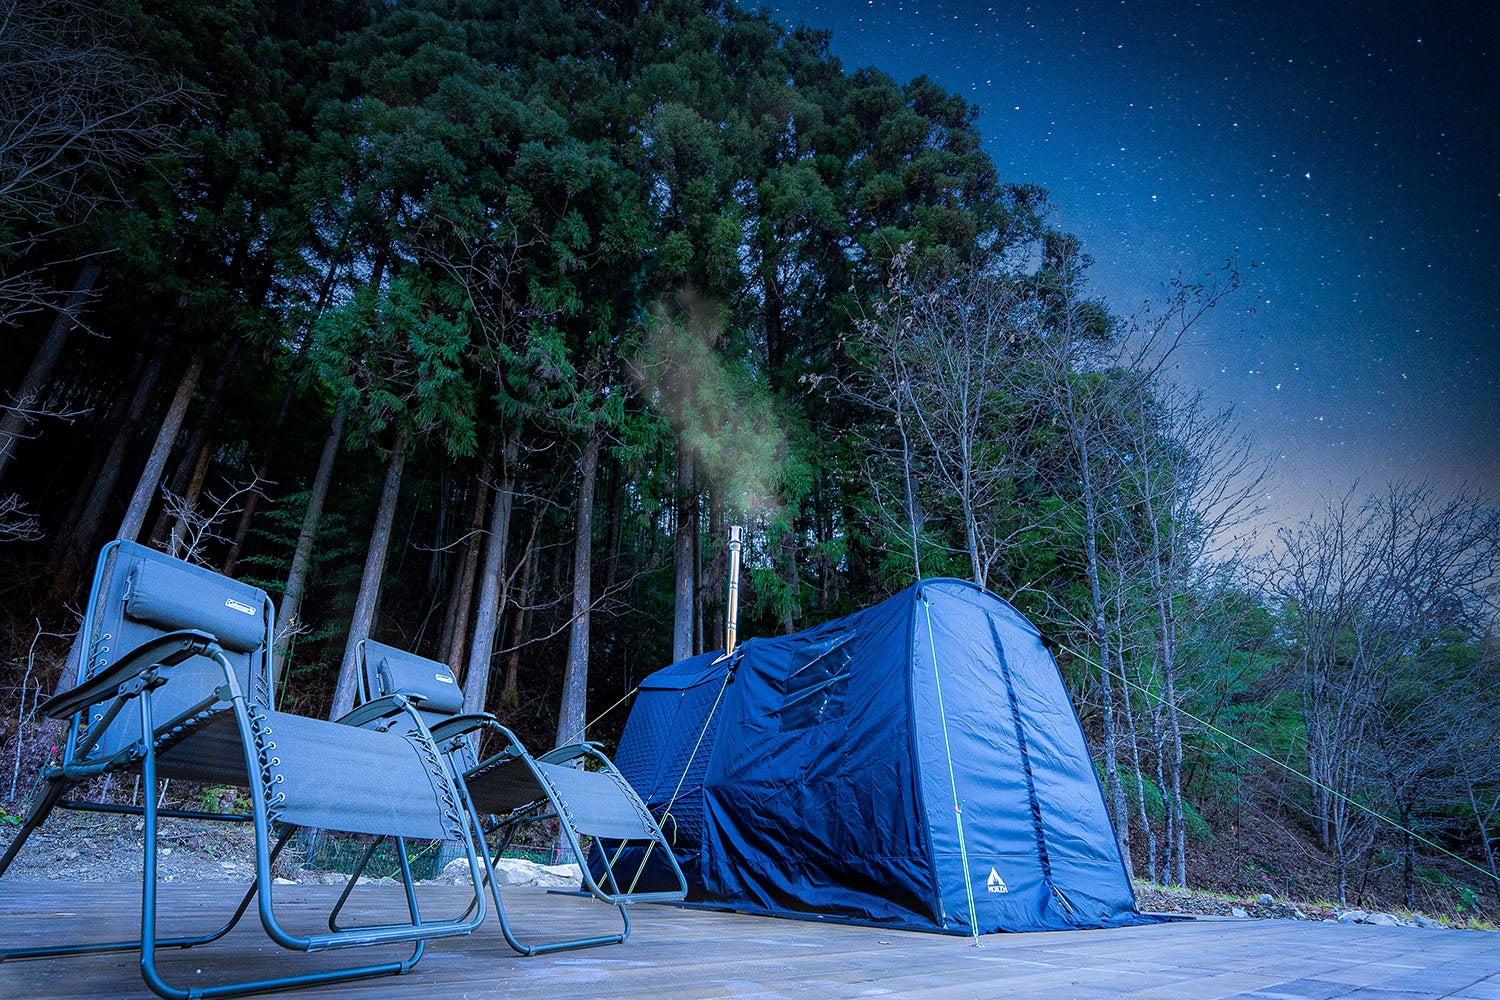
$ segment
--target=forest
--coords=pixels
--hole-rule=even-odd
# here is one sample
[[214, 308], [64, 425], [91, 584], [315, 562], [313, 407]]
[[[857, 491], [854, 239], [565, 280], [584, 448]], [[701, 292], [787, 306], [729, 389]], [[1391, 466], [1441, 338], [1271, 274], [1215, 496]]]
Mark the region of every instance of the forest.
[[715, 0], [328, 0], [0, 0], [0, 731], [5, 749], [0, 821], [15, 818], [59, 737], [36, 707], [65, 681], [96, 554], [110, 538], [132, 538], [265, 588], [277, 604], [276, 698], [288, 710], [336, 718], [354, 703], [353, 646], [368, 636], [448, 662], [462, 680], [465, 710], [490, 710], [534, 744], [619, 737], [634, 685], [661, 665], [724, 644], [728, 526], [747, 527], [740, 637], [791, 632], [867, 606], [923, 577], [956, 576], [991, 588], [1037, 622], [1064, 670], [1134, 877], [1161, 883], [1261, 889], [1490, 914], [1500, 909], [1500, 512], [1489, 497], [1419, 481], [1365, 484], [1250, 547], [1269, 462], [1225, 412], [1167, 378], [1173, 349], [1241, 284], [1234, 260], [1212, 275], [1161, 275], [1162, 292], [1141, 304], [1103, 303], [1089, 293], [1087, 249], [1054, 224], [1045, 189], [1005, 182], [984, 150], [976, 106], [930, 82], [841, 65], [825, 35]]

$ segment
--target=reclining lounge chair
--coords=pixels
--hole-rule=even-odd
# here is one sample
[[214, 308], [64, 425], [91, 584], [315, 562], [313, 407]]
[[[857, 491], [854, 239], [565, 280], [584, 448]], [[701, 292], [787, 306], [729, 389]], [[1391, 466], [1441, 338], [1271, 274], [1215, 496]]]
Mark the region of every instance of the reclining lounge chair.
[[[71, 718], [61, 764], [47, 771], [17, 836], [0, 860], [1, 876], [31, 834], [56, 807], [138, 813], [144, 817], [143, 883], [139, 940], [17, 948], [0, 952], [0, 961], [138, 949], [145, 983], [162, 997], [223, 996], [405, 972], [420, 960], [425, 940], [470, 933], [485, 917], [478, 853], [479, 829], [424, 722], [406, 699], [393, 699], [392, 711], [410, 721], [398, 731], [378, 732], [277, 712], [270, 707], [269, 653], [274, 627], [272, 604], [262, 591], [131, 542], [112, 542], [101, 554], [84, 622], [77, 683], [42, 706], [49, 718]], [[434, 921], [421, 918], [404, 847], [398, 852], [410, 921], [300, 935], [284, 928], [273, 907], [272, 864], [296, 827], [328, 829], [398, 839], [457, 840], [465, 846], [475, 887], [474, 902], [460, 917]], [[157, 932], [157, 835], [160, 816], [248, 820], [255, 831], [256, 875], [232, 917], [218, 930], [195, 937], [161, 939]], [[227, 934], [257, 896], [263, 929], [276, 944], [301, 953], [370, 945], [411, 943], [409, 958], [277, 978], [203, 986], [196, 976], [191, 991], [167, 984], [157, 966], [158, 948], [203, 946]], [[246, 788], [252, 813], [233, 817], [159, 808], [159, 781], [170, 777]], [[141, 807], [76, 801], [65, 797], [82, 782], [111, 773], [141, 777]]]
[[[525, 955], [623, 942], [630, 934], [629, 903], [682, 900], [687, 893], [687, 883], [660, 828], [636, 792], [595, 744], [578, 742], [534, 758], [515, 735], [489, 714], [461, 714], [462, 694], [446, 665], [378, 642], [367, 641], [361, 646], [358, 707], [340, 722], [395, 732], [409, 724], [395, 706], [401, 702], [414, 703], [459, 780], [475, 825], [481, 825], [491, 849], [485, 858], [486, 872], [502, 932], [513, 950]], [[623, 926], [619, 933], [524, 944], [509, 925], [489, 854], [498, 862], [523, 827], [555, 819], [562, 839], [582, 870], [582, 887], [595, 898], [618, 909]], [[499, 736], [501, 749], [480, 761], [475, 750], [483, 733]], [[615, 870], [620, 858], [640, 859], [625, 870]], [[592, 838], [595, 848], [592, 867], [583, 838]], [[675, 883], [676, 888], [637, 889], [642, 883], [658, 887]], [[649, 880], [642, 882], [648, 865], [652, 866]]]

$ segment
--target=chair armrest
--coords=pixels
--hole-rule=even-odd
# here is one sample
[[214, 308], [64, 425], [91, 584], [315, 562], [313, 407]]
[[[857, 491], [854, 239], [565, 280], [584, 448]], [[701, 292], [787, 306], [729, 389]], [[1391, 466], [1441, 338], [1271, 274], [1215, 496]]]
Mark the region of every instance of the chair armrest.
[[469, 713], [452, 716], [430, 727], [434, 742], [441, 743], [452, 738], [465, 735], [497, 724], [494, 716], [488, 713]]
[[535, 758], [539, 762], [551, 764], [565, 764], [586, 756], [600, 756], [599, 744], [592, 741], [580, 743], [570, 744], [555, 748]]
[[42, 704], [41, 710], [48, 718], [64, 718], [114, 695], [121, 685], [158, 666], [170, 667], [207, 651], [209, 647], [218, 645], [215, 635], [198, 630], [180, 630], [156, 637], [129, 652], [106, 669], [65, 692], [59, 692]]
[[335, 721], [339, 724], [360, 728], [405, 713], [404, 705], [398, 702], [395, 696], [387, 696], [360, 705]]

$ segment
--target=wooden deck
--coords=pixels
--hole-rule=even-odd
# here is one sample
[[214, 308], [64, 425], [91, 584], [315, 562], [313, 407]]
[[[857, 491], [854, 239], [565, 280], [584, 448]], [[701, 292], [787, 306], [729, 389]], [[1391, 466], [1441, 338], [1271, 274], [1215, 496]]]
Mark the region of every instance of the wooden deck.
[[[1206, 920], [1117, 930], [988, 936], [980, 949], [962, 938], [643, 905], [634, 910], [634, 934], [624, 945], [530, 958], [516, 957], [491, 922], [470, 937], [434, 942], [416, 969], [408, 975], [280, 994], [326, 998], [567, 1000], [602, 997], [733, 998], [937, 997], [1160, 998], [1321, 998], [1500, 1000], [1500, 934], [1277, 921]], [[0, 882], [0, 942], [9, 947], [40, 941], [80, 940], [85, 930], [117, 937], [134, 937], [138, 889], [131, 885]], [[43, 1000], [149, 996], [130, 954], [0, 964], [0, 997]], [[350, 957], [371, 960], [375, 949], [309, 956], [286, 952], [268, 943], [253, 915], [223, 942], [199, 950], [164, 953], [162, 964], [179, 985], [208, 985], [215, 973], [261, 976], [334, 965]], [[605, 929], [610, 911], [599, 904], [529, 888], [508, 891], [508, 910], [517, 929], [565, 932], [582, 921]], [[193, 930], [229, 910], [232, 888], [224, 885], [166, 886], [162, 898], [165, 932]], [[280, 886], [279, 903], [310, 931], [336, 895], [332, 886]], [[422, 890], [428, 913], [461, 905], [462, 890], [434, 887]], [[365, 912], [401, 913], [394, 889], [373, 889], [390, 900]]]

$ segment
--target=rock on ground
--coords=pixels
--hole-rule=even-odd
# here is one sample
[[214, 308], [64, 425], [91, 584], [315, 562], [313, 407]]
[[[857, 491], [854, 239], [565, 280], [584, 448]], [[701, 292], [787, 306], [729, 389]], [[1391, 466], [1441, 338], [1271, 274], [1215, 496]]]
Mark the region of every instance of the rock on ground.
[[1163, 886], [1151, 883], [1137, 882], [1134, 887], [1139, 907], [1144, 911], [1244, 918], [1308, 920], [1387, 926], [1443, 928], [1449, 925], [1420, 914], [1414, 914], [1409, 917], [1390, 913], [1334, 908], [1326, 904], [1295, 903], [1277, 900], [1267, 892], [1253, 897], [1239, 898], [1173, 886]]
[[[523, 859], [502, 858], [493, 863], [498, 883], [503, 886], [534, 886], [569, 889], [578, 888], [581, 883], [581, 872], [578, 865], [543, 865]], [[432, 884], [462, 885], [471, 882], [467, 858], [457, 858], [448, 863], [440, 874], [432, 880]]]

